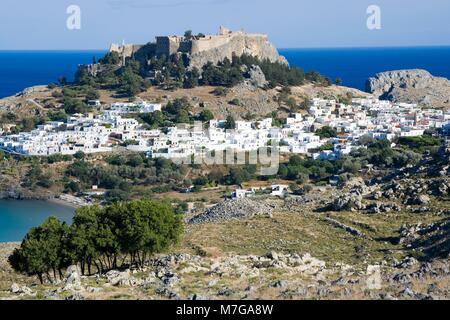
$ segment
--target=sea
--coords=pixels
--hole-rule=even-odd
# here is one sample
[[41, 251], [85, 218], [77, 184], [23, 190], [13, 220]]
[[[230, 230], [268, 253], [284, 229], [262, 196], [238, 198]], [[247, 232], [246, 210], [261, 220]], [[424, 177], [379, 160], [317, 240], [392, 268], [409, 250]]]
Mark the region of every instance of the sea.
[[[286, 57], [291, 66], [301, 67], [306, 71], [317, 71], [334, 81], [338, 77], [342, 79], [343, 85], [356, 88], [365, 91], [365, 83], [368, 78], [379, 72], [391, 70], [419, 68], [426, 69], [434, 75], [450, 78], [450, 46], [434, 47], [406, 47], [362, 48], [323, 48], [279, 49], [280, 54]], [[107, 50], [86, 50], [82, 51], [0, 51], [0, 98], [15, 94], [30, 86], [57, 82], [58, 77], [65, 76], [69, 81], [73, 80], [78, 64], [92, 63], [93, 57], [98, 59], [104, 56]]]
[[52, 83], [57, 83], [57, 79], [61, 76], [65, 76], [68, 81], [73, 81], [78, 65], [92, 63], [94, 57], [98, 59], [104, 56], [107, 51], [95, 50], [87, 51], [0, 51], [0, 98], [13, 95], [30, 86], [47, 84]]
[[0, 242], [10, 242], [22, 240], [30, 228], [40, 225], [44, 220], [50, 216], [54, 216], [67, 223], [71, 223], [75, 210], [73, 207], [61, 205], [53, 202], [32, 200], [0, 200]]
[[352, 87], [365, 91], [365, 84], [367, 79], [377, 73], [385, 71], [404, 69], [413, 69], [418, 68], [428, 70], [432, 75], [450, 78], [450, 46], [446, 46], [436, 47], [417, 47], [351, 48], [309, 49], [280, 49], [279, 53], [286, 57], [291, 66], [301, 67], [306, 71], [318, 71], [329, 78], [334, 82], [337, 77], [341, 78], [344, 86]]
[[[450, 46], [448, 47], [415, 47], [379, 48], [279, 49], [280, 54], [286, 57], [291, 66], [301, 67], [306, 71], [318, 71], [333, 81], [338, 77], [342, 79], [343, 85], [365, 90], [365, 83], [368, 78], [379, 72], [400, 69], [423, 68], [429, 71], [434, 75], [450, 78]], [[0, 51], [0, 98], [16, 94], [29, 86], [52, 83], [56, 82], [58, 77], [65, 76], [69, 81], [73, 80], [78, 64], [84, 64], [91, 63], [94, 57], [98, 59], [104, 56], [106, 50], [93, 50], [89, 51]], [[0, 242], [21, 240], [29, 228], [39, 224], [50, 215], [55, 215], [69, 223], [74, 209], [46, 202], [34, 201], [0, 201]]]

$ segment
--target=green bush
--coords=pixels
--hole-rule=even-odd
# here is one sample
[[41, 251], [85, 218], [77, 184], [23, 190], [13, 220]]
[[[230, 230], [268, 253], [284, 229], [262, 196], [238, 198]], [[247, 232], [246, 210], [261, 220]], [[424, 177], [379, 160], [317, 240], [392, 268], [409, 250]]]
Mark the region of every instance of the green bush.
[[337, 132], [336, 129], [328, 126], [324, 126], [315, 132], [320, 138], [328, 138], [335, 137], [337, 136]]

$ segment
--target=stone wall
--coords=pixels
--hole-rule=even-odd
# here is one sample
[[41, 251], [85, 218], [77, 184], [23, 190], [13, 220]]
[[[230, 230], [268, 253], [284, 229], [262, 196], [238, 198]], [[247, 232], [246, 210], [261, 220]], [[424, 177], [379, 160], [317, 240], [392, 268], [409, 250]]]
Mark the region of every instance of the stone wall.
[[144, 47], [144, 45], [128, 44], [123, 44], [123, 45], [112, 43], [114, 44], [111, 44], [109, 52], [116, 52], [120, 55], [119, 56], [125, 59], [130, 57]]
[[125, 58], [130, 57], [137, 52], [141, 51], [145, 48], [152, 46], [153, 50], [156, 55], [164, 55], [169, 56], [176, 53], [185, 53], [189, 55], [190, 59], [190, 68], [196, 67], [200, 68], [208, 62], [218, 63], [226, 58], [232, 59], [233, 55], [240, 56], [244, 54], [252, 55], [262, 59], [268, 59], [273, 62], [279, 62], [287, 65], [287, 60], [283, 57], [279, 55], [277, 50], [270, 42], [267, 35], [261, 34], [249, 34], [241, 31], [233, 32], [222, 27], [218, 35], [208, 35], [203, 38], [195, 38], [191, 40], [187, 40], [182, 36], [166, 36], [156, 37], [156, 43], [148, 44], [146, 46], [138, 45], [123, 45], [111, 44], [110, 52], [118, 52], [120, 56]]

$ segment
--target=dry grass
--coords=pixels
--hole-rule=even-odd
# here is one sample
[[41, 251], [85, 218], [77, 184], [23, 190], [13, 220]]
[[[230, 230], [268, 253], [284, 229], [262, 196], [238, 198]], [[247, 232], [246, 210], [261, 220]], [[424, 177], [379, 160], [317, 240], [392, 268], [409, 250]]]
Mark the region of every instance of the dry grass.
[[[366, 214], [359, 212], [332, 212], [325, 214], [314, 213], [305, 205], [303, 213], [293, 212], [281, 212], [275, 213], [273, 218], [265, 218], [261, 217], [243, 220], [235, 220], [223, 222], [187, 226], [184, 238], [180, 250], [192, 250], [192, 248], [200, 248], [206, 252], [211, 248], [224, 254], [230, 253], [241, 254], [264, 254], [271, 250], [289, 253], [309, 253], [313, 256], [328, 262], [340, 262], [355, 264], [388, 260], [394, 257], [398, 259], [408, 255], [404, 247], [395, 242], [399, 235], [398, 231], [403, 224], [415, 224], [420, 223], [427, 224], [440, 221], [445, 218], [436, 215], [432, 212], [424, 214], [411, 213], [406, 211], [383, 214]], [[347, 231], [335, 227], [325, 220], [327, 216], [359, 230], [366, 235], [366, 239], [349, 234]]]

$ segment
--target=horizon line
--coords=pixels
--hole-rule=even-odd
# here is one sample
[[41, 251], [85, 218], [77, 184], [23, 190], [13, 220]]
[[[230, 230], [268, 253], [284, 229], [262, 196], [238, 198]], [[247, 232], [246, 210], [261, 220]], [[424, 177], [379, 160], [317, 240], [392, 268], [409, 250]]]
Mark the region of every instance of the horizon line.
[[[322, 49], [326, 50], [339, 49], [374, 49], [405, 48], [443, 48], [450, 47], [450, 44], [435, 44], [431, 45], [404, 45], [370, 46], [330, 46], [314, 47], [316, 46], [308, 47], [276, 47], [277, 50], [296, 50], [300, 49], [304, 50], [317, 49], [315, 50]], [[32, 48], [28, 49], [0, 49], [0, 52], [72, 52], [77, 51], [81, 52], [104, 51], [108, 51], [108, 48], [102, 48], [80, 49], [71, 48], [65, 49], [35, 49]]]

